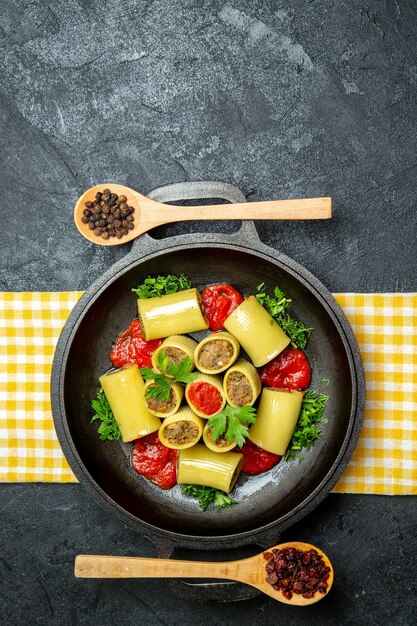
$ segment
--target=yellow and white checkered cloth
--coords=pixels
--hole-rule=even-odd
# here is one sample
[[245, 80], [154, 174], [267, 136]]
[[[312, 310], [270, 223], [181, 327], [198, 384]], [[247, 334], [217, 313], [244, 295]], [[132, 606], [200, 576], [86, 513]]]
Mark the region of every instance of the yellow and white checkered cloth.
[[[417, 294], [337, 294], [336, 298], [344, 310], [353, 328], [362, 353], [367, 381], [367, 397], [364, 424], [354, 456], [334, 491], [339, 492], [390, 494], [417, 494], [417, 349]], [[54, 350], [61, 328], [82, 292], [35, 293], [0, 293], [0, 481], [76, 482], [59, 446], [54, 429], [49, 398], [49, 381]]]

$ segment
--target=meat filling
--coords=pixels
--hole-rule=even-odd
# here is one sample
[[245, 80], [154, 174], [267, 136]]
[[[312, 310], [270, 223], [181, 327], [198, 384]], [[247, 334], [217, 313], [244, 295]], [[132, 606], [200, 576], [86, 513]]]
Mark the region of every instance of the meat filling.
[[215, 339], [205, 343], [199, 354], [199, 362], [206, 370], [216, 370], [228, 364], [232, 358], [234, 352], [233, 347], [230, 342], [223, 339]]
[[163, 352], [168, 358], [168, 368], [173, 364], [178, 364], [187, 357], [187, 354], [181, 349], [172, 346], [168, 346], [163, 348]]
[[235, 406], [240, 407], [250, 405], [253, 400], [253, 392], [248, 379], [243, 373], [235, 371], [230, 374], [227, 379], [227, 393], [230, 400]]
[[198, 436], [199, 431], [197, 426], [195, 423], [185, 420], [181, 420], [183, 421], [174, 422], [166, 426], [163, 432], [165, 437], [170, 443], [180, 445], [188, 443], [196, 439]]
[[147, 405], [150, 410], [161, 413], [168, 413], [175, 407], [176, 403], [176, 397], [174, 391], [171, 389], [169, 397], [167, 400], [161, 400], [157, 398], [146, 398]]

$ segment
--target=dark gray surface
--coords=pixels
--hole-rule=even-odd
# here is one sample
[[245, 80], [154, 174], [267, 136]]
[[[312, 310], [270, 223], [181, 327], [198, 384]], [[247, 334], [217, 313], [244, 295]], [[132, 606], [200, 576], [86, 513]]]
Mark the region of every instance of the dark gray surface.
[[[415, 291], [416, 169], [417, 14], [415, 1], [248, 2], [145, 1], [2, 1], [0, 12], [0, 110], [2, 205], [3, 226], [0, 235], [0, 290], [83, 289], [130, 246], [111, 250], [92, 246], [80, 237], [72, 225], [72, 204], [84, 188], [101, 181], [118, 181], [146, 192], [155, 186], [185, 179], [218, 179], [238, 184], [250, 199], [332, 195], [335, 209], [331, 223], [258, 223], [261, 239], [308, 267], [331, 291]], [[73, 581], [71, 567], [76, 552], [151, 554], [151, 545], [100, 510], [77, 485], [6, 485], [1, 487], [2, 523], [0, 527], [0, 622], [7, 624], [110, 624], [114, 623], [173, 624], [271, 624], [283, 618], [293, 624], [412, 624], [417, 618], [415, 579], [416, 529], [416, 498], [332, 495], [308, 518], [286, 533], [289, 538], [312, 540], [328, 551], [336, 566], [336, 584], [331, 596], [318, 605], [300, 612], [261, 598], [227, 606], [192, 604], [176, 599], [162, 582]], [[152, 234], [158, 237], [197, 230], [196, 223], [169, 226]], [[198, 224], [198, 230], [232, 231], [237, 224]]]
[[0, 565], [3, 606], [0, 613], [2, 624], [144, 624], [148, 625], [251, 624], [263, 626], [285, 623], [297, 626], [307, 624], [361, 624], [374, 626], [415, 623], [416, 609], [415, 545], [413, 550], [412, 539], [416, 534], [414, 502], [412, 498], [380, 498], [373, 496], [331, 495], [308, 517], [285, 533], [284, 539], [299, 539], [319, 544], [331, 558], [335, 569], [335, 584], [328, 597], [315, 606], [304, 609], [282, 605], [265, 596], [238, 603], [223, 604], [198, 602], [189, 603], [174, 596], [164, 581], [145, 581], [74, 580], [73, 575], [73, 561], [76, 553], [116, 554], [154, 556], [150, 542], [111, 518], [77, 485], [36, 486], [10, 485], [2, 488], [3, 523], [0, 531], [3, 543]]

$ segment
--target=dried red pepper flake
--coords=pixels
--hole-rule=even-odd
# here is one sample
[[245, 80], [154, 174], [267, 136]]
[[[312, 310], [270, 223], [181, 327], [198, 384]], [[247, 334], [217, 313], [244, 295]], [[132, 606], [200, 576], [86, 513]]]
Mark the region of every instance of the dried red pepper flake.
[[306, 551], [291, 547], [279, 549], [275, 549], [262, 554], [267, 561], [265, 568], [267, 574], [266, 580], [275, 590], [280, 591], [286, 599], [290, 600], [294, 593], [302, 595], [305, 599], [312, 599], [316, 592], [325, 594], [328, 586], [328, 580], [330, 573], [330, 568], [326, 565], [322, 556], [314, 549]]

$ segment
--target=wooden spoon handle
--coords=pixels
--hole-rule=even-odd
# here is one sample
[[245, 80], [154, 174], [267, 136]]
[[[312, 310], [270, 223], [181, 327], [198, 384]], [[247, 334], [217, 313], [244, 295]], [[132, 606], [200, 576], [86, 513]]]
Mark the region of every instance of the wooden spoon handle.
[[75, 560], [74, 572], [76, 577], [83, 578], [188, 578], [222, 578], [236, 580], [233, 576], [233, 562], [221, 563], [152, 558], [87, 555], [78, 555]]
[[247, 219], [268, 220], [275, 220], [330, 219], [332, 214], [332, 198], [311, 198], [309, 199], [294, 199], [256, 202], [188, 207], [167, 207], [171, 220], [179, 221], [200, 219], [211, 220]]

